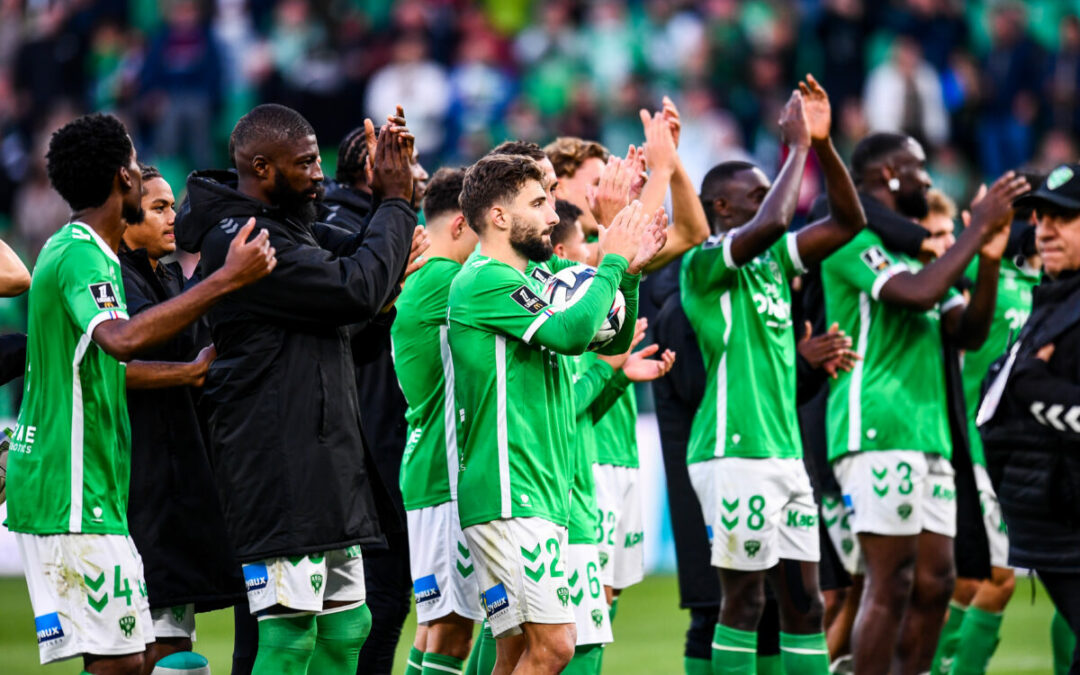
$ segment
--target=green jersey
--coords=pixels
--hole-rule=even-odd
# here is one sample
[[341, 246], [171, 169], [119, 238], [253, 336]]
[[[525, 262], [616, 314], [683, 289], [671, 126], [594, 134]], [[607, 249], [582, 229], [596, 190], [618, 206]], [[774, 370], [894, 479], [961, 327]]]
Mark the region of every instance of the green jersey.
[[409, 278], [396, 303], [397, 314], [391, 329], [395, 371], [408, 405], [405, 417], [408, 425], [408, 434], [399, 479], [405, 509], [410, 510], [441, 504], [456, 498], [458, 459], [453, 363], [450, 356], [446, 318], [451, 281], [461, 268], [461, 264], [448, 258], [433, 257]]
[[635, 391], [632, 386], [627, 388], [611, 408], [597, 423], [595, 431], [599, 464], [637, 468], [639, 464], [636, 434], [637, 412], [637, 404]]
[[92, 339], [93, 330], [104, 321], [127, 318], [120, 262], [115, 254], [92, 228], [78, 221], [62, 228], [45, 243], [36, 265], [29, 294], [29, 322], [24, 394], [8, 464], [8, 527], [13, 531], [42, 535], [67, 533], [128, 534], [127, 512], [130, 472], [130, 429], [126, 397], [125, 366], [104, 352]]
[[790, 279], [804, 272], [794, 233], [786, 235], [758, 257], [739, 267], [730, 254], [731, 238], [727, 233], [713, 236], [684, 256], [680, 273], [681, 298], [685, 312], [696, 333], [706, 368], [707, 380], [703, 399], [692, 424], [687, 456], [688, 464], [725, 456], [749, 458], [801, 458], [802, 448], [796, 412], [795, 341], [792, 324]]
[[588, 291], [576, 303], [557, 313], [544, 301], [542, 278], [573, 263], [555, 259], [526, 273], [495, 259], [474, 252], [451, 284], [448, 313], [449, 339], [455, 376], [454, 389], [459, 411], [459, 514], [462, 527], [510, 517], [541, 517], [564, 527], [568, 524], [571, 481], [574, 469], [574, 444], [572, 440], [573, 402], [571, 374], [562, 354], [582, 353], [606, 317], [618, 287], [627, 297], [626, 322], [613, 346], [627, 348], [636, 315], [637, 277], [624, 274], [629, 263], [620, 256], [605, 255]]
[[[1032, 305], [1032, 290], [1040, 281], [1039, 271], [1025, 267], [1019, 267], [1009, 260], [1002, 260], [994, 318], [986, 341], [979, 350], [965, 352], [962, 362], [962, 376], [968, 419], [971, 455], [973, 463], [986, 467], [981, 437], [975, 424], [980, 401], [981, 387], [991, 364], [1004, 353], [1018, 335], [1029, 316]], [[976, 258], [968, 272], [968, 276], [974, 280], [978, 262]]]
[[951, 441], [948, 428], [941, 315], [964, 304], [963, 296], [953, 288], [936, 308], [923, 312], [884, 302], [878, 297], [884, 284], [899, 273], [921, 271], [923, 265], [916, 259], [886, 250], [880, 238], [867, 228], [824, 262], [822, 268], [827, 321], [838, 323], [840, 328], [854, 338], [855, 350], [859, 356], [851, 372], [842, 372], [830, 384], [827, 414], [828, 457], [831, 462], [850, 452], [884, 450], [916, 450], [951, 457]]
[[613, 404], [617, 404], [630, 382], [621, 370], [616, 372], [606, 363], [597, 359], [595, 354], [588, 353], [570, 358], [572, 370], [575, 420], [571, 435], [576, 444], [576, 452], [569, 529], [569, 544], [595, 544], [603, 534], [600, 524], [593, 467], [598, 463], [596, 423]]

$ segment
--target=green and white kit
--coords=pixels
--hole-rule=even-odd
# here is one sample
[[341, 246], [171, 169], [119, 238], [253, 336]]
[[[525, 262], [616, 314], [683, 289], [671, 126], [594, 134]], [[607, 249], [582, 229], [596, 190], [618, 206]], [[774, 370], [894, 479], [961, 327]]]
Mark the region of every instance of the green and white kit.
[[687, 454], [691, 481], [700, 500], [712, 543], [713, 566], [746, 571], [768, 569], [780, 558], [817, 562], [819, 554], [816, 506], [802, 459], [802, 447], [796, 412], [795, 343], [791, 312], [790, 280], [804, 271], [795, 234], [785, 235], [762, 254], [739, 267], [731, 254], [733, 232], [715, 235], [683, 257], [680, 275], [681, 298], [686, 315], [694, 328], [705, 363], [707, 376], [704, 397], [693, 421]]
[[359, 545], [324, 553], [279, 557], [242, 565], [250, 611], [261, 619], [266, 617], [263, 611], [277, 604], [297, 612], [319, 613], [324, 611], [326, 601], [363, 604], [366, 599], [366, 592], [362, 554]]
[[852, 526], [855, 531], [899, 536], [927, 529], [951, 536], [955, 533], [955, 490], [951, 468], [951, 440], [948, 427], [941, 322], [941, 316], [965, 304], [962, 294], [952, 288], [936, 308], [922, 312], [882, 302], [879, 295], [885, 284], [899, 273], [918, 273], [923, 265], [914, 258], [888, 251], [874, 232], [866, 229], [822, 264], [827, 319], [852, 336], [859, 359], [851, 371], [830, 382], [827, 421], [828, 454], [845, 497], [853, 509]]

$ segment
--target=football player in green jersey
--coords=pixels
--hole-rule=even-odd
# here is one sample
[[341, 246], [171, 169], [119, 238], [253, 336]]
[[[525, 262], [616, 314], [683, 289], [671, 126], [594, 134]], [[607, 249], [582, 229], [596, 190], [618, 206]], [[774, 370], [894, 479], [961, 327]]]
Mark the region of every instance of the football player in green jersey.
[[[1041, 261], [1035, 248], [1032, 209], [1016, 210], [1006, 251], [1002, 260], [997, 302], [988, 338], [981, 348], [967, 352], [962, 357], [962, 379], [968, 422], [968, 438], [985, 529], [990, 548], [991, 575], [988, 580], [958, 577], [930, 673], [937, 674], [983, 672], [997, 647], [1003, 612], [1015, 589], [1015, 572], [1008, 564], [1009, 541], [999, 503], [988, 474], [979, 431], [975, 424], [982, 385], [991, 364], [1009, 349], [1031, 312], [1033, 288], [1040, 282]], [[932, 189], [928, 195], [929, 214], [921, 223], [933, 233], [949, 229], [956, 214], [955, 204], [943, 194]], [[973, 260], [965, 274], [974, 282], [978, 262]], [[1034, 185], [1043, 181], [1028, 179]]]
[[605, 347], [606, 353], [624, 353], [632, 340], [636, 315], [638, 274], [665, 242], [661, 213], [647, 215], [637, 201], [630, 205], [600, 237], [604, 255], [588, 290], [573, 304], [557, 313], [544, 301], [539, 277], [530, 273], [530, 264], [545, 267], [545, 274], [573, 264], [551, 258], [550, 234], [558, 219], [545, 193], [543, 171], [534, 160], [521, 156], [488, 155], [467, 170], [460, 202], [467, 221], [480, 237], [480, 249], [470, 257], [451, 285], [448, 318], [459, 427], [459, 518], [477, 569], [484, 609], [497, 643], [496, 673], [508, 673], [518, 665], [532, 672], [559, 672], [573, 656], [575, 633], [563, 554], [566, 548], [573, 445], [569, 435], [572, 399], [569, 367], [563, 355], [583, 354], [608, 314], [618, 288], [626, 299], [625, 323], [613, 342]]
[[[831, 382], [827, 419], [829, 454], [863, 554], [867, 577], [853, 632], [853, 657], [857, 672], [923, 672], [929, 669], [954, 581], [953, 542], [956, 524], [956, 504], [947, 416], [942, 337], [943, 330], [960, 349], [977, 349], [984, 342], [993, 316], [1001, 260], [1011, 220], [1011, 200], [1028, 189], [1025, 180], [1010, 173], [999, 179], [972, 208], [971, 224], [948, 251], [929, 264], [886, 249], [881, 239], [868, 228], [823, 264], [822, 274], [828, 319], [855, 337], [860, 360], [852, 371]], [[929, 181], [922, 146], [905, 135], [879, 133], [862, 140], [853, 154], [852, 169], [862, 189], [886, 207], [914, 220], [926, 216]], [[977, 253], [979, 257], [976, 285], [969, 304], [952, 287]]]
[[[709, 171], [701, 198], [709, 206], [715, 235], [683, 258], [680, 285], [685, 312], [698, 337], [709, 378], [701, 406], [695, 416], [687, 453], [690, 476], [712, 538], [712, 564], [719, 569], [722, 592], [720, 615], [713, 643], [713, 672], [754, 672], [757, 637], [756, 630], [765, 602], [764, 583], [770, 582], [779, 603], [781, 661], [787, 673], [823, 673], [829, 670], [818, 578], [819, 549], [816, 506], [804, 463], [796, 413], [796, 349], [791, 314], [791, 280], [845, 244], [864, 227], [865, 218], [853, 184], [830, 139], [831, 109], [826, 93], [811, 75], [792, 93], [779, 122], [789, 153], [773, 185], [759, 168], [744, 162], [728, 162]], [[824, 170], [831, 215], [794, 233], [786, 233], [795, 209], [805, 163], [813, 148]]]
[[391, 330], [395, 371], [409, 406], [406, 414], [409, 430], [401, 466], [400, 483], [408, 524], [410, 563], [416, 600], [417, 630], [405, 673], [411, 675], [451, 668], [459, 672], [470, 649], [473, 625], [483, 617], [475, 599], [479, 596], [473, 563], [457, 517], [457, 493], [458, 455], [453, 371], [447, 338], [446, 314], [450, 283], [477, 244], [477, 235], [466, 223], [458, 201], [464, 177], [464, 170], [443, 168], [434, 173], [422, 203], [430, 244], [424, 265], [408, 279], [396, 304], [397, 314]]
[[[86, 115], [66, 124], [51, 137], [46, 163], [51, 183], [72, 208], [72, 220], [49, 239], [39, 256], [31, 286], [25, 391], [9, 465], [7, 526], [15, 532], [31, 597], [42, 664], [83, 655], [85, 669], [92, 673], [140, 673], [145, 644], [154, 641], [141, 560], [128, 534], [127, 511], [130, 465], [130, 431], [125, 390], [125, 363], [141, 351], [167, 340], [200, 316], [227, 293], [268, 275], [277, 262], [264, 231], [248, 243], [255, 223], [239, 228], [224, 266], [187, 292], [128, 318], [117, 251], [127, 222], [141, 222], [142, 179], [133, 146], [124, 126], [112, 115]], [[56, 575], [57, 564], [67, 572]]]

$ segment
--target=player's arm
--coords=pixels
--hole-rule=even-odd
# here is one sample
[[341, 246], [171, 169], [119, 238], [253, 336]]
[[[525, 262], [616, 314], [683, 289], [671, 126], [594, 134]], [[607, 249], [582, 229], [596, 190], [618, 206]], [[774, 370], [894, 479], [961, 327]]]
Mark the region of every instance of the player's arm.
[[[667, 231], [667, 242], [658, 254], [645, 268], [645, 272], [654, 272], [676, 259], [687, 251], [705, 241], [709, 234], [708, 221], [694, 185], [678, 155], [674, 153], [674, 169], [670, 179], [670, 186], [672, 205], [672, 222]], [[677, 148], [681, 127], [681, 123], [678, 111], [671, 99], [665, 96], [661, 116], [668, 126], [673, 148]], [[666, 138], [658, 127], [653, 135], [663, 139], [661, 146], [666, 146]]]
[[811, 144], [823, 169], [829, 208], [829, 216], [800, 230], [796, 236], [800, 258], [805, 264], [815, 264], [844, 245], [859, 233], [866, 224], [866, 217], [849, 173], [832, 143], [830, 135], [831, 121], [831, 110], [828, 98], [824, 90], [811, 75], [807, 75], [807, 81], [799, 83], [812, 140]]
[[134, 361], [127, 363], [125, 380], [127, 389], [157, 389], [184, 386], [200, 387], [204, 382], [210, 365], [216, 356], [216, 352], [213, 346], [208, 346], [200, 351], [196, 359], [190, 362]]
[[784, 235], [795, 213], [803, 174], [810, 147], [810, 136], [800, 91], [795, 91], [784, 109], [780, 122], [782, 133], [788, 144], [789, 153], [776, 179], [754, 217], [747, 223], [735, 229], [728, 237], [730, 243], [725, 242], [725, 252], [729, 252], [731, 264], [740, 266], [749, 262], [765, 251]]
[[25, 265], [7, 243], [0, 239], [0, 297], [12, 297], [22, 294], [30, 288], [31, 276]]
[[[973, 203], [970, 224], [945, 254], [916, 273], [903, 271], [891, 277], [880, 289], [880, 300], [920, 311], [928, 311], [944, 298], [949, 289], [955, 284], [979, 250], [1011, 223], [1011, 202], [1029, 189], [1026, 180], [1010, 171], [997, 180], [980, 200]], [[945, 321], [946, 330], [955, 335], [961, 327], [957, 322], [957, 314]], [[986, 304], [982, 304], [970, 319], [981, 324], [985, 319]], [[983, 276], [984, 265], [997, 267], [1000, 260], [1000, 255], [997, 260], [980, 261], [980, 276]], [[966, 326], [960, 330], [965, 333], [973, 327], [965, 320]], [[993, 313], [993, 301], [991, 297], [989, 314]], [[993, 289], [996, 295], [996, 281]], [[984, 281], [989, 284], [989, 276]], [[977, 281], [977, 291], [981, 287]]]
[[[130, 361], [135, 355], [172, 337], [197, 319], [227, 294], [267, 276], [277, 264], [274, 248], [270, 245], [268, 233], [264, 230], [249, 241], [249, 237], [255, 227], [255, 219], [251, 218], [239, 231], [230, 244], [224, 265], [200, 283], [176, 297], [148, 309], [131, 318], [106, 318], [108, 313], [91, 316], [86, 324], [93, 340], [107, 353], [120, 361]], [[74, 296], [85, 284], [79, 269], [69, 265], [61, 267], [61, 283], [69, 297]], [[77, 308], [69, 307], [78, 314]]]

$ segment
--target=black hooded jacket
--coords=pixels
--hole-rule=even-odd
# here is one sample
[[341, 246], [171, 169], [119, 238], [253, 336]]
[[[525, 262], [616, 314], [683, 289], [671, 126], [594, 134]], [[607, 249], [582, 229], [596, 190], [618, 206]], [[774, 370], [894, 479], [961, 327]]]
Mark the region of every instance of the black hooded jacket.
[[363, 441], [348, 325], [372, 320], [397, 292], [418, 218], [405, 200], [383, 200], [363, 238], [327, 224], [311, 224], [237, 192], [232, 172], [197, 172], [188, 179], [188, 200], [176, 222], [177, 243], [187, 251], [200, 251], [204, 278], [223, 266], [232, 238], [249, 217], [256, 217], [256, 229], [267, 228], [279, 262], [271, 275], [224, 298], [208, 315], [218, 355], [207, 376], [204, 393], [210, 404], [211, 456], [229, 534], [241, 562], [338, 549], [355, 544], [383, 544], [380, 518], [394, 516], [387, 494]]
[[[1046, 281], [1035, 289], [1031, 316], [1019, 336], [1013, 365], [994, 417], [980, 428], [990, 476], [1002, 508], [1010, 540], [1009, 563], [1015, 566], [1033, 568], [1043, 572], [1080, 572], [1080, 383], [1080, 272], [1072, 272], [1053, 281]], [[1008, 355], [993, 365], [983, 387], [994, 381]], [[1048, 343], [1056, 347], [1048, 363], [1035, 356]]]

